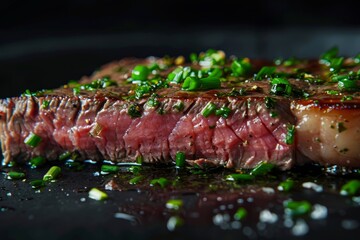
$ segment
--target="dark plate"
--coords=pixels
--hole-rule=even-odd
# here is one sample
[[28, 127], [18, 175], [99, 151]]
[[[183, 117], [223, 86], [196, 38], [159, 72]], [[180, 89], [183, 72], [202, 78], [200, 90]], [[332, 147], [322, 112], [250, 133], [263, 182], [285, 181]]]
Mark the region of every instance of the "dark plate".
[[[39, 192], [31, 188], [28, 182], [33, 179], [41, 178], [48, 167], [36, 170], [20, 166], [21, 170], [27, 172], [27, 179], [23, 181], [10, 181], [1, 176], [0, 209], [1, 235], [8, 239], [37, 239], [47, 237], [53, 239], [69, 239], [117, 237], [123, 239], [183, 239], [206, 238], [210, 239], [257, 238], [283, 239], [296, 238], [296, 230], [305, 235], [301, 236], [310, 239], [343, 237], [345, 239], [356, 239], [359, 233], [360, 209], [356, 199], [339, 195], [339, 188], [352, 176], [332, 176], [317, 168], [298, 170], [307, 177], [297, 178], [295, 191], [288, 193], [279, 193], [276, 187], [278, 182], [293, 173], [281, 173], [276, 179], [247, 184], [240, 188], [208, 189], [208, 185], [180, 189], [147, 187], [151, 178], [163, 176], [173, 177], [177, 175], [172, 168], [146, 175], [147, 179], [143, 186], [131, 187], [125, 184], [131, 176], [124, 172], [125, 179], [119, 178], [118, 184], [123, 191], [109, 191], [109, 200], [103, 202], [88, 199], [88, 190], [93, 187], [103, 188], [111, 176], [94, 176], [94, 172], [99, 171], [99, 166], [88, 164], [79, 172], [66, 169], [62, 164], [63, 174], [58, 181], [49, 184]], [[273, 32], [238, 32], [233, 29], [199, 32], [190, 30], [170, 35], [159, 33], [134, 33], [121, 35], [71, 36], [59, 38], [37, 39], [25, 42], [19, 42], [0, 46], [0, 72], [2, 80], [1, 97], [18, 95], [28, 89], [33, 90], [56, 87], [68, 81], [89, 74], [100, 65], [112, 60], [128, 56], [144, 57], [151, 55], [156, 56], [186, 54], [210, 48], [224, 49], [227, 53], [242, 56], [273, 58], [280, 56], [316, 57], [324, 50], [335, 45], [340, 46], [341, 54], [354, 56], [360, 49], [357, 43], [360, 35], [355, 31], [314, 30], [306, 31], [281, 30]], [[327, 217], [323, 219], [315, 219], [309, 215], [291, 220], [284, 215], [283, 201], [288, 199], [303, 200], [323, 206], [327, 209]], [[180, 198], [184, 200], [184, 206], [180, 212], [173, 212], [165, 207], [167, 199]], [[184, 225], [174, 231], [170, 231], [167, 226], [169, 218], [177, 214], [185, 220]], [[249, 211], [249, 216], [242, 222], [234, 221], [233, 215], [235, 210], [242, 205]], [[267, 210], [276, 214], [277, 219], [274, 223], [259, 221], [260, 212]], [[318, 192], [302, 187], [302, 183], [307, 181], [319, 183], [325, 190]], [[216, 179], [223, 179], [223, 170], [208, 175]], [[263, 186], [270, 187], [275, 193], [267, 193], [268, 189], [262, 189]], [[293, 229], [297, 221], [298, 227]], [[227, 184], [220, 180], [221, 184]]]

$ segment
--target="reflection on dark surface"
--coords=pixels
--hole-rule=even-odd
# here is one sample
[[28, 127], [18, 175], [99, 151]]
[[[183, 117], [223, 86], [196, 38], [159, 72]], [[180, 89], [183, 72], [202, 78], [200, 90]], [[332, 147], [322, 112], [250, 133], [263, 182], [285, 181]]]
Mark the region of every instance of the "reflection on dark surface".
[[[334, 169], [325, 170], [314, 166], [298, 168], [290, 172], [275, 172], [262, 177], [257, 177], [254, 181], [237, 183], [225, 181], [225, 176], [232, 172], [222, 169], [216, 169], [201, 171], [190, 168], [178, 170], [173, 167], [140, 167], [140, 171], [136, 173], [127, 166], [121, 167], [119, 174], [100, 175], [100, 166], [87, 164], [83, 170], [77, 171], [58, 163], [63, 170], [61, 178], [55, 182], [48, 183], [45, 187], [39, 190], [31, 189], [29, 182], [42, 176], [48, 169], [48, 165], [36, 170], [21, 166], [10, 168], [2, 167], [3, 174], [11, 170], [24, 171], [27, 175], [26, 180], [7, 180], [3, 176], [0, 181], [1, 190], [0, 197], [2, 233], [12, 233], [15, 238], [24, 236], [30, 232], [40, 235], [49, 232], [56, 233], [55, 240], [70, 236], [95, 237], [97, 232], [103, 237], [125, 236], [132, 239], [154, 239], [174, 237], [187, 238], [224, 236], [226, 238], [243, 237], [253, 239], [264, 237], [273, 239], [303, 236], [312, 239], [326, 236], [341, 235], [348, 238], [358, 231], [360, 209], [358, 197], [343, 196], [339, 194], [341, 186], [349, 179], [358, 178], [358, 172], [349, 173]], [[283, 203], [290, 199], [298, 201], [308, 200], [312, 206], [311, 212], [300, 217], [293, 217], [285, 211]], [[88, 198], [87, 193], [93, 186], [108, 192], [109, 199], [105, 201], [96, 201]], [[295, 188], [289, 192], [280, 192], [277, 187], [280, 182], [291, 177], [295, 182]], [[158, 185], [150, 186], [151, 179], [165, 177], [169, 183], [163, 188]], [[167, 206], [168, 201], [172, 199], [181, 200], [184, 204], [177, 209]], [[240, 208], [246, 209], [248, 215], [242, 220], [235, 219], [235, 213]], [[173, 229], [169, 223], [174, 218], [181, 219], [182, 223]], [[135, 176], [141, 176], [141, 181], [136, 184], [128, 183]], [[14, 231], [20, 227], [23, 231]]]

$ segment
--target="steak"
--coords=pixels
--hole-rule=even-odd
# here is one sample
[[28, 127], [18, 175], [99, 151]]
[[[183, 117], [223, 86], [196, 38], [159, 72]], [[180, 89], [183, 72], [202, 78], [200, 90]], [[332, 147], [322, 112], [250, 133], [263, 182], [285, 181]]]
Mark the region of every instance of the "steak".
[[[359, 64], [355, 58], [341, 58], [341, 68], [334, 72], [332, 62], [341, 57], [334, 56], [329, 60], [290, 60], [277, 62], [230, 58], [226, 59], [221, 51], [201, 53], [192, 63], [185, 63], [181, 57], [176, 59], [162, 58], [134, 59], [130, 58], [107, 64], [90, 76], [53, 90], [44, 90], [34, 93], [27, 91], [21, 96], [0, 100], [0, 137], [5, 164], [11, 161], [25, 162], [36, 156], [42, 156], [49, 160], [56, 160], [64, 156], [81, 160], [90, 159], [96, 161], [108, 160], [118, 162], [173, 163], [178, 152], [183, 152], [189, 161], [206, 161], [231, 168], [252, 168], [262, 161], [273, 163], [282, 169], [288, 169], [295, 165], [311, 161], [327, 166], [332, 165], [351, 167], [360, 167], [360, 148], [356, 147], [360, 139], [360, 103], [357, 89]], [[31, 135], [37, 136], [40, 142], [35, 145], [28, 142]], [[186, 82], [196, 85], [194, 90]]]

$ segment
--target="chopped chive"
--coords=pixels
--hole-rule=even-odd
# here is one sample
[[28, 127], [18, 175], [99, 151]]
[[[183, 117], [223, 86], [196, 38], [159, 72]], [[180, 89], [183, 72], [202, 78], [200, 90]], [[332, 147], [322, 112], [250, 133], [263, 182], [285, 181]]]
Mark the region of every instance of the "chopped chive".
[[254, 176], [253, 175], [245, 174], [229, 174], [231, 175], [227, 175], [226, 178], [227, 181], [249, 181], [254, 179]]
[[184, 105], [183, 101], [179, 100], [173, 105], [173, 108], [177, 110], [179, 112], [183, 110], [184, 109]]
[[61, 161], [68, 160], [71, 156], [71, 152], [67, 151], [63, 153], [59, 156], [59, 160]]
[[142, 176], [137, 176], [133, 177], [133, 178], [129, 180], [129, 184], [133, 184], [131, 185], [137, 184], [141, 181], [142, 181], [144, 177]]
[[136, 163], [141, 164], [143, 164], [144, 160], [143, 156], [141, 155], [140, 155], [136, 157]]
[[102, 165], [101, 168], [101, 172], [108, 173], [116, 173], [118, 172], [120, 168], [118, 166], [112, 165]]
[[35, 148], [35, 147], [39, 145], [39, 144], [42, 140], [43, 139], [39, 136], [31, 132], [28, 136], [24, 141], [24, 143], [31, 147]]
[[174, 216], [170, 217], [167, 223], [167, 228], [169, 231], [173, 231], [178, 228], [182, 226], [184, 224], [184, 220], [181, 217], [177, 216]]
[[219, 68], [215, 68], [210, 72], [209, 77], [211, 77], [219, 79], [221, 76], [222, 78], [223, 73], [221, 69]]
[[54, 180], [59, 176], [61, 172], [61, 168], [57, 166], [52, 166], [44, 176], [43, 179], [45, 181], [49, 181]]
[[16, 180], [22, 179], [25, 178], [25, 173], [21, 172], [19, 172], [11, 171], [7, 173], [7, 179]]
[[170, 73], [169, 73], [167, 78], [170, 82], [179, 83], [183, 81], [185, 79], [181, 78], [183, 77], [183, 73], [184, 71], [183, 67], [179, 67], [175, 69]]
[[312, 205], [307, 201], [293, 201], [289, 200], [284, 202], [285, 212], [286, 213], [292, 216], [302, 216], [308, 214], [312, 211]]
[[48, 100], [44, 100], [42, 103], [41, 108], [45, 109], [49, 107], [50, 101]]
[[293, 125], [289, 125], [291, 126], [288, 126], [287, 130], [288, 130], [286, 135], [285, 138], [285, 143], [289, 145], [293, 144], [294, 143], [295, 135], [295, 126]]
[[100, 190], [96, 188], [93, 188], [89, 191], [88, 196], [90, 198], [96, 200], [104, 200], [108, 198], [108, 196], [105, 192], [101, 191]]
[[179, 199], [171, 199], [167, 201], [166, 204], [166, 208], [175, 210], [179, 210], [183, 205], [183, 200]]
[[131, 105], [130, 105], [127, 112], [130, 117], [133, 118], [141, 117], [141, 109], [139, 105], [137, 104], [133, 104]]
[[216, 110], [215, 113], [216, 116], [222, 116], [224, 118], [228, 118], [231, 112], [231, 109], [227, 107], [221, 107], [221, 108]]
[[70, 159], [65, 162], [65, 166], [76, 171], [79, 171], [83, 169], [84, 168], [84, 164], [78, 161], [75, 161], [71, 159]]
[[35, 157], [30, 160], [30, 164], [31, 168], [37, 168], [45, 164], [46, 163], [46, 159], [45, 158], [41, 156], [36, 156], [38, 157]]
[[336, 57], [337, 57], [339, 51], [338, 47], [334, 47], [328, 50], [320, 56], [320, 58], [323, 62], [328, 63], [330, 62], [330, 60]]
[[358, 85], [356, 80], [351, 80], [347, 78], [343, 79], [342, 79], [338, 81], [338, 87], [340, 90], [351, 91], [356, 91], [358, 89]]
[[150, 72], [148, 67], [141, 65], [136, 65], [132, 71], [131, 78], [134, 80], [146, 81]]
[[351, 180], [342, 186], [340, 193], [341, 195], [352, 196], [358, 194], [360, 189], [360, 180]]
[[265, 175], [273, 170], [275, 166], [274, 164], [268, 163], [263, 161], [258, 164], [251, 170], [250, 175], [257, 176], [261, 176]]
[[264, 66], [264, 68], [263, 66], [257, 74], [256, 73], [255, 80], [261, 80], [267, 77], [269, 77], [276, 71], [276, 67], [268, 66]]
[[278, 187], [278, 190], [281, 191], [287, 192], [293, 189], [294, 185], [294, 181], [291, 179], [286, 179], [286, 180], [280, 183]]
[[343, 122], [337, 122], [336, 127], [339, 133], [340, 133], [346, 130], [348, 128], [345, 127]]
[[272, 87], [271, 88], [270, 92], [276, 95], [283, 95], [290, 96], [292, 93], [292, 87], [290, 83], [287, 79], [283, 78], [273, 78], [270, 83]]
[[195, 53], [191, 53], [189, 57], [189, 58], [192, 63], [196, 63], [198, 60], [198, 55]]
[[30, 182], [30, 184], [32, 187], [32, 188], [36, 189], [42, 187], [46, 186], [45, 185], [45, 181], [44, 181], [40, 179], [36, 180], [34, 180]]
[[212, 77], [210, 76], [206, 78], [201, 78], [200, 81], [200, 86], [201, 90], [204, 90], [217, 89], [221, 87], [221, 83], [219, 78], [215, 77]]
[[202, 110], [201, 113], [204, 117], [207, 117], [214, 113], [215, 113], [217, 107], [214, 103], [210, 102], [208, 102]]
[[128, 168], [129, 171], [134, 174], [138, 174], [141, 170], [141, 167], [139, 166], [132, 166]]
[[154, 179], [150, 181], [150, 185], [153, 186], [158, 185], [163, 188], [167, 186], [170, 182], [165, 178], [161, 177], [161, 178]]
[[236, 60], [231, 64], [231, 68], [233, 76], [239, 77], [244, 76], [247, 74], [248, 74], [252, 67], [250, 62], [248, 58], [245, 58], [240, 60]]
[[269, 97], [265, 97], [265, 105], [267, 109], [273, 109], [275, 107], [276, 101], [274, 98]]
[[184, 153], [179, 151], [180, 152], [177, 152], [175, 157], [176, 167], [179, 168], [183, 168], [185, 165], [185, 155]]
[[239, 208], [238, 208], [234, 215], [234, 219], [240, 221], [245, 219], [247, 215], [247, 210], [245, 208], [241, 207]]

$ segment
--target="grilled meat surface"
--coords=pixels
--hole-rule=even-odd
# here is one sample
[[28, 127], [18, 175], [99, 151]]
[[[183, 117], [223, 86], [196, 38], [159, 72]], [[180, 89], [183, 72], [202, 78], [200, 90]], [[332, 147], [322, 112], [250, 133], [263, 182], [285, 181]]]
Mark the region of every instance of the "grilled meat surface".
[[[173, 61], [167, 58], [125, 59], [105, 65], [100, 70], [76, 83], [70, 83], [58, 89], [40, 91], [35, 93], [27, 92], [21, 96], [0, 100], [0, 136], [5, 164], [12, 160], [23, 162], [40, 155], [50, 160], [57, 160], [61, 156], [68, 153], [69, 157], [81, 160], [90, 159], [95, 161], [108, 160], [116, 162], [127, 162], [172, 163], [178, 152], [183, 152], [189, 161], [202, 159], [231, 168], [252, 168], [262, 161], [274, 163], [282, 169], [288, 169], [295, 165], [310, 161], [326, 165], [335, 165], [360, 168], [360, 148], [356, 146], [360, 139], [360, 101], [357, 89], [359, 65], [355, 58], [341, 58], [340, 70], [332, 70], [332, 63], [319, 60], [292, 60], [291, 64], [284, 61], [278, 63], [245, 59], [223, 59], [222, 64], [202, 52], [194, 63], [185, 63], [177, 59]], [[220, 86], [210, 88], [203, 83], [198, 89], [186, 89], [186, 80], [190, 75], [196, 83], [210, 79]], [[136, 79], [136, 66], [146, 67], [146, 79]], [[28, 143], [29, 135], [37, 135], [42, 140], [35, 147]], [[170, 75], [178, 70], [184, 79], [174, 81]], [[234, 62], [252, 67], [243, 73]], [[184, 77], [185, 68], [190, 70], [188, 77]], [[215, 69], [222, 74], [211, 76]], [[262, 69], [268, 67], [267, 72]]]

